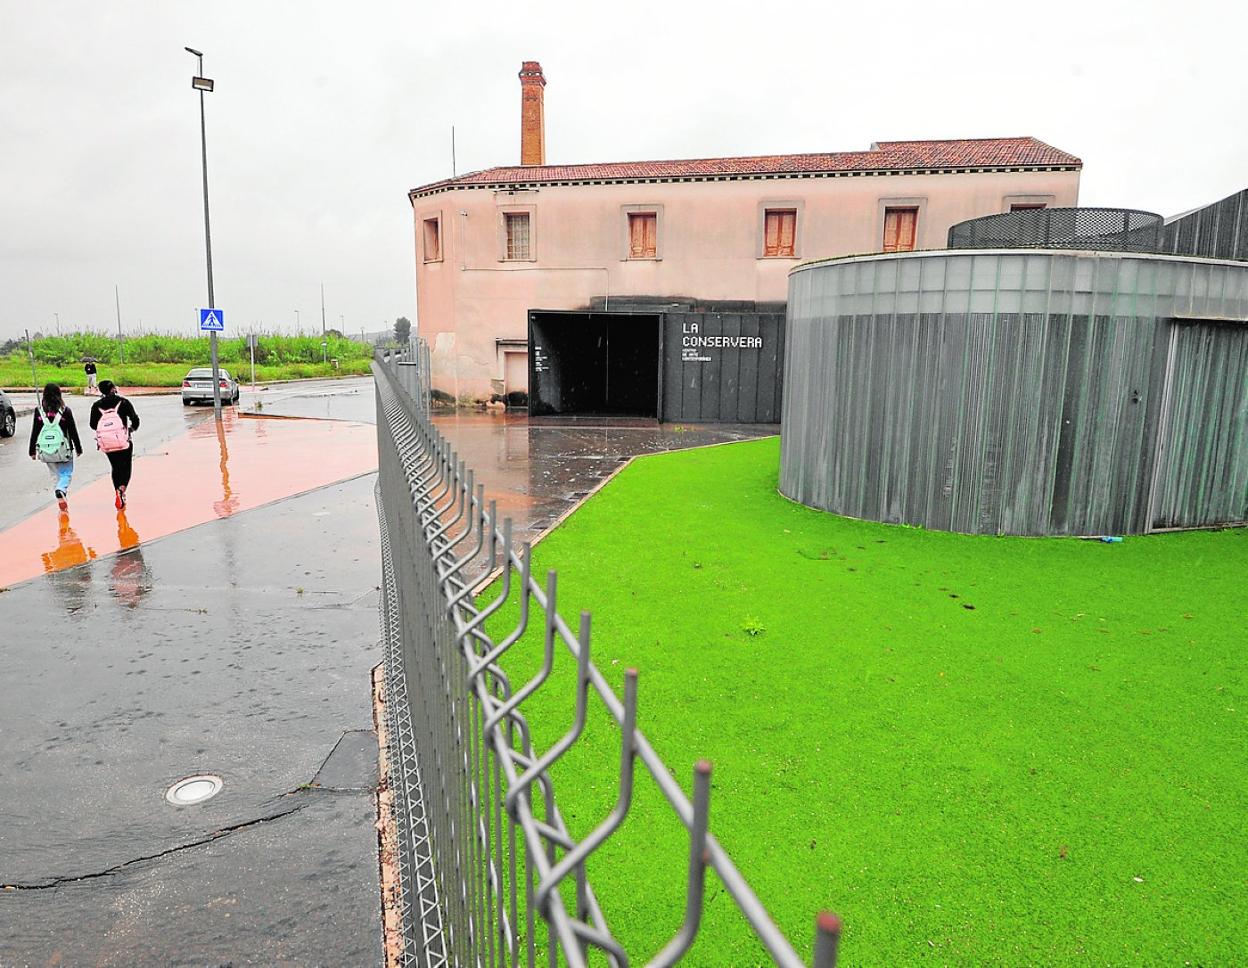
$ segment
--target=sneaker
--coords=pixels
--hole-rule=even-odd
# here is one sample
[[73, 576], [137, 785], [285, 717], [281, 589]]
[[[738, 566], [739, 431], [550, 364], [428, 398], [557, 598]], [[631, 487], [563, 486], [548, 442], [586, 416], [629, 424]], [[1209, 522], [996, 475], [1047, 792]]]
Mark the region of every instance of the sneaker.
[[65, 491], [57, 489], [55, 495], [57, 499], [58, 507], [62, 512], [67, 511], [68, 507]]
[[115, 508], [120, 511], [124, 506], [124, 501], [123, 494], [119, 488], [115, 493]]
[[126, 506], [126, 487], [123, 485], [118, 491], [119, 509], [124, 509]]

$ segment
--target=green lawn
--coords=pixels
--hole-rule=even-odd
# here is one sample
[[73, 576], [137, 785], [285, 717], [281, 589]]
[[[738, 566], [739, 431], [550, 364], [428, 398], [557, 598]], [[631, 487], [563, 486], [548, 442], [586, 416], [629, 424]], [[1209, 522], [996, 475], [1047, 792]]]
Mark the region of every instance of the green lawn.
[[[1248, 533], [1241, 530], [1128, 538], [1123, 544], [962, 536], [851, 521], [792, 504], [776, 492], [779, 443], [775, 439], [645, 458], [634, 463], [535, 550], [536, 573], [558, 566], [562, 612], [594, 611], [594, 659], [618, 687], [625, 667], [640, 669], [640, 724], [688, 791], [696, 758], [715, 762], [711, 826], [789, 936], [808, 957], [815, 912], [825, 906], [845, 917], [842, 965], [1243, 964], [1248, 945], [1248, 769], [1244, 656], [1248, 638]], [[590, 873], [615, 931], [628, 942], [657, 948], [679, 924], [687, 840], [644, 782], [622, 832], [591, 861]], [[600, 821], [614, 802], [618, 736], [597, 713], [579, 744], [554, 771], [560, 806], [578, 836]], [[762, 965], [765, 959], [718, 882], [710, 878], [703, 934], [684, 965]], [[547, 688], [523, 707], [543, 745], [564, 733], [572, 705]], [[538, 643], [530, 635], [508, 656], [506, 667], [516, 681], [537, 667]], [[569, 684], [572, 659], [559, 653], [555, 678]]]

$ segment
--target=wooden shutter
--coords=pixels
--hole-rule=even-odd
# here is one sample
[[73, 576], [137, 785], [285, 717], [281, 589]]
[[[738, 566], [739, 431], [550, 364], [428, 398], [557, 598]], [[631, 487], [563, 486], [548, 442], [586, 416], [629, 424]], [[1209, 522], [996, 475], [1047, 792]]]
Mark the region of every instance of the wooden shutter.
[[437, 261], [441, 259], [440, 244], [439, 223], [437, 219], [425, 219], [424, 224], [424, 262]]
[[883, 246], [883, 252], [911, 251], [915, 248], [918, 208], [886, 208], [885, 215]]
[[653, 259], [657, 257], [657, 213], [630, 213], [628, 217], [629, 223], [629, 259]]
[[784, 210], [766, 210], [765, 217], [764, 257], [792, 257], [795, 253], [796, 210], [790, 209]]
[[786, 210], [779, 213], [780, 221], [779, 246], [779, 255], [787, 257], [793, 257], [795, 253], [796, 210]]

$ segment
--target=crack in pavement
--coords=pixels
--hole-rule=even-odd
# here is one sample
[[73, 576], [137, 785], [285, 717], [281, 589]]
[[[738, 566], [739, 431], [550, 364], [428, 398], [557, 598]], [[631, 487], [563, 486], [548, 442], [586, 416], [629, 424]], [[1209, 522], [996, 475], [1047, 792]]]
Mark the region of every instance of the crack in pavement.
[[99, 871], [85, 874], [55, 878], [45, 883], [8, 883], [0, 884], [0, 889], [7, 891], [36, 891], [52, 889], [71, 883], [102, 878], [116, 874], [131, 866], [170, 855], [182, 851], [214, 842], [240, 830], [284, 818], [301, 811], [307, 803], [300, 803], [286, 811], [246, 821], [219, 829], [198, 840], [178, 845], [156, 853], [135, 858]]

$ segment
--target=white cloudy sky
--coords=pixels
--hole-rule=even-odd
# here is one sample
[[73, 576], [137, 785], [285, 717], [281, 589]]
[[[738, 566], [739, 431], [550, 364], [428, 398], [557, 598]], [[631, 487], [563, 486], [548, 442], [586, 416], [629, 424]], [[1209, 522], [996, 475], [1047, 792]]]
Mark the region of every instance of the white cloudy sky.
[[919, 0], [856, 4], [809, 0], [784, 3], [674, 0], [434, 3], [360, 2], [0, 0], [0, 338], [61, 325], [114, 326], [113, 285], [119, 284], [125, 328], [192, 331], [194, 307], [205, 303], [197, 105], [186, 44], [206, 52], [205, 71], [219, 85], [207, 103], [217, 301], [231, 325], [293, 329], [297, 309], [305, 328], [319, 327], [319, 284], [325, 284], [329, 324], [375, 331], [398, 315], [414, 316], [413, 248], [406, 189], [450, 174], [449, 129], [457, 126], [459, 172], [518, 161], [519, 63], [538, 58], [546, 70], [548, 161], [568, 162], [863, 149], [873, 140], [1031, 134], [1084, 158], [1081, 203], [1132, 206], [1173, 214], [1248, 186], [1248, 85], [1243, 81], [1245, 5], [1231, 0], [1090, 0], [1037, 3]]

